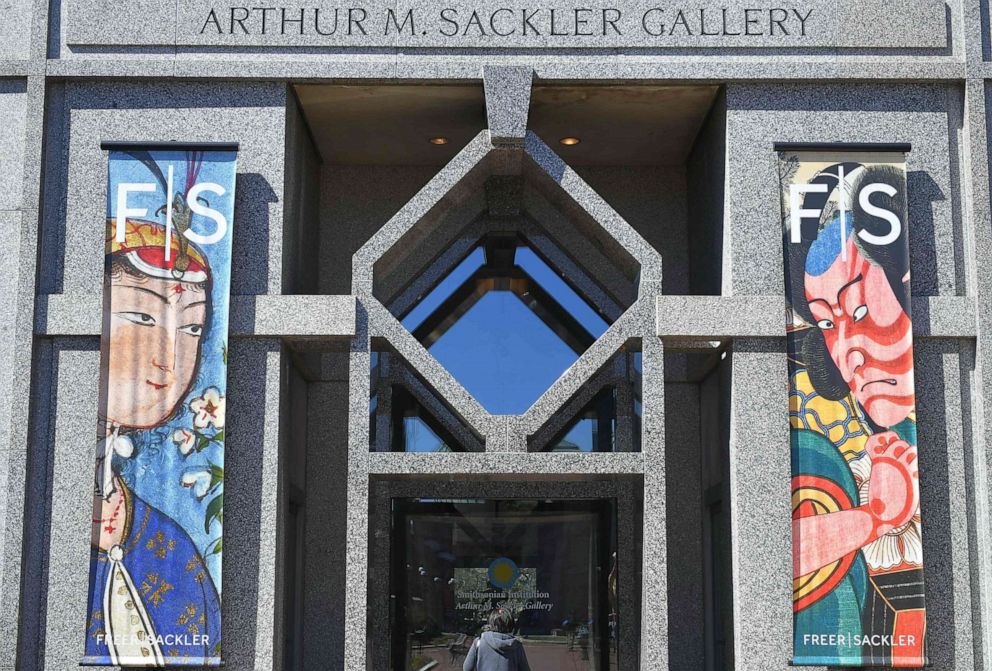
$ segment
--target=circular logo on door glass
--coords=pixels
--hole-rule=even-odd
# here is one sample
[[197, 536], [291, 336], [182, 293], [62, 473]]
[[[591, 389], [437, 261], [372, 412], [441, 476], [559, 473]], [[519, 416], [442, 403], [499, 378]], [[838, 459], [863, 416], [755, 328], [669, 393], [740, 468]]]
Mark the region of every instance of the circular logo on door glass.
[[516, 582], [520, 575], [520, 571], [515, 562], [507, 557], [500, 557], [491, 562], [488, 568], [488, 579], [491, 584], [500, 589], [510, 589]]

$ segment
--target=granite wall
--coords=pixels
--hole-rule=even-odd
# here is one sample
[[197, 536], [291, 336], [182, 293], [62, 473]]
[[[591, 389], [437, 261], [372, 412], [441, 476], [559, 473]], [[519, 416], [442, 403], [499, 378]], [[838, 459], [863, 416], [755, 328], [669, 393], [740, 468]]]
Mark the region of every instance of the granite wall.
[[[275, 35], [197, 35], [194, 20], [210, 9], [202, 2], [159, 0], [128, 4], [74, 0], [0, 0], [0, 262], [0, 289], [8, 307], [0, 339], [0, 602], [0, 669], [70, 669], [81, 657], [89, 535], [89, 485], [96, 411], [103, 262], [101, 238], [89, 227], [104, 217], [106, 164], [100, 140], [240, 141], [232, 313], [225, 572], [225, 662], [232, 669], [283, 669], [285, 622], [299, 627], [303, 668], [365, 669], [383, 623], [367, 624], [373, 530], [384, 523], [377, 491], [469, 477], [504, 483], [575, 479], [623, 489], [643, 547], [623, 568], [640, 579], [635, 602], [668, 606], [645, 610], [628, 639], [643, 670], [706, 668], [708, 647], [726, 634], [723, 656], [739, 669], [788, 669], [791, 635], [789, 472], [787, 437], [781, 245], [774, 142], [910, 142], [908, 161], [922, 492], [933, 669], [985, 669], [992, 658], [992, 541], [989, 492], [992, 434], [992, 311], [982, 308], [992, 297], [988, 107], [992, 99], [992, 42], [988, 3], [980, 0], [809, 3], [834, 13], [807, 41], [780, 35], [651, 38], [633, 23], [629, 40], [483, 41], [476, 35], [447, 42], [431, 22], [426, 37], [314, 40]], [[390, 320], [371, 290], [375, 265], [409, 229], [430, 234], [424, 218], [477, 171], [514, 172], [516, 164], [550, 203], [644, 266], [626, 313], [524, 419], [489, 417]], [[490, 90], [493, 138], [484, 134], [446, 168], [323, 164], [289, 85], [293, 83], [477, 82]], [[684, 167], [565, 167], [519, 124], [529, 79], [545, 84], [718, 84], [723, 88]], [[368, 357], [373, 339], [387, 340], [485, 437], [488, 453], [449, 455], [368, 454]], [[645, 409], [643, 452], [577, 456], [528, 453], [525, 439], [632, 338], [644, 345]], [[287, 509], [302, 502], [305, 540], [303, 601], [286, 599]], [[705, 505], [723, 501], [726, 545], [717, 565], [708, 564]], [[702, 606], [714, 593], [716, 576], [732, 631], [721, 632]], [[727, 354], [708, 376], [692, 360]]]

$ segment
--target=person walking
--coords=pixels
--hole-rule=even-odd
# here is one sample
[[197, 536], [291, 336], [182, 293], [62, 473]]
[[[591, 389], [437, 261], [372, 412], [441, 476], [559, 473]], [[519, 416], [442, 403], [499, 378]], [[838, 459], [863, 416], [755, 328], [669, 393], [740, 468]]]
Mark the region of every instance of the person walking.
[[516, 624], [512, 616], [505, 608], [496, 608], [490, 615], [488, 621], [488, 631], [484, 631], [474, 642], [463, 665], [463, 671], [531, 671], [523, 646], [512, 633]]

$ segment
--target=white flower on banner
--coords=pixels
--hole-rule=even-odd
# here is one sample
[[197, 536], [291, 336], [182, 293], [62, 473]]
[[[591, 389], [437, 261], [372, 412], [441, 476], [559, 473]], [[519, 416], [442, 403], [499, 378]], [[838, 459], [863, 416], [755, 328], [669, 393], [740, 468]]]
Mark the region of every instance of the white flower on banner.
[[183, 428], [179, 428], [172, 435], [172, 440], [177, 446], [180, 452], [184, 456], [188, 456], [192, 451], [196, 443], [196, 435], [193, 431]]
[[[887, 570], [905, 563], [919, 566], [923, 564], [921, 526], [919, 509], [910, 521], [867, 544], [863, 549], [863, 555], [870, 568], [877, 570]], [[865, 453], [849, 462], [852, 473], [859, 484], [859, 497], [861, 505], [867, 505], [871, 468], [871, 456]]]
[[863, 548], [864, 557], [870, 567], [877, 570], [886, 570], [904, 563], [922, 567], [922, 540], [919, 521], [915, 518], [911, 522], [880, 537]]
[[183, 487], [192, 489], [194, 496], [199, 500], [204, 498], [210, 489], [211, 481], [211, 473], [207, 470], [196, 470], [183, 473], [181, 477], [181, 483]]
[[215, 387], [209, 387], [204, 391], [203, 395], [190, 401], [189, 406], [194, 413], [193, 424], [196, 429], [205, 429], [212, 426], [219, 430], [224, 429], [225, 419], [225, 397], [221, 396], [219, 390]]

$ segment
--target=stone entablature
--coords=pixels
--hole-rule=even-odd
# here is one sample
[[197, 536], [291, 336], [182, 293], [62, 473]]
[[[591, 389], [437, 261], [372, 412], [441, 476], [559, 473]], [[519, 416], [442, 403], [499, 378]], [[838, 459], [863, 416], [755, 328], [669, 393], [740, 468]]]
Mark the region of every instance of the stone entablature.
[[660, 3], [652, 0], [536, 3], [531, 0], [507, 0], [497, 3], [456, 1], [432, 3], [397, 3], [375, 0], [328, 3], [315, 0], [286, 0], [268, 5], [227, 0], [158, 0], [128, 4], [67, 0], [65, 36], [67, 46], [288, 47], [474, 49], [646, 49], [655, 50], [711, 48], [752, 49], [944, 49], [949, 44], [945, 4], [937, 0], [738, 0], [718, 3], [705, 0]]

